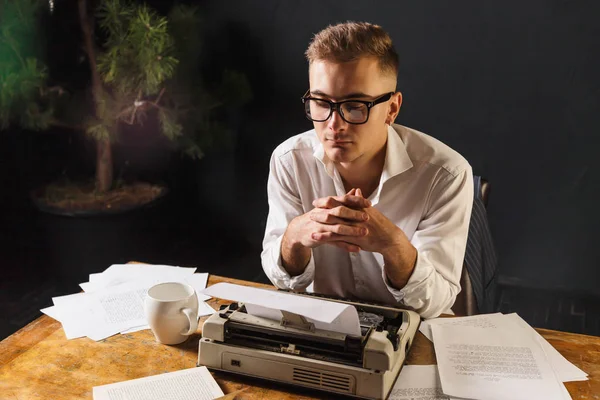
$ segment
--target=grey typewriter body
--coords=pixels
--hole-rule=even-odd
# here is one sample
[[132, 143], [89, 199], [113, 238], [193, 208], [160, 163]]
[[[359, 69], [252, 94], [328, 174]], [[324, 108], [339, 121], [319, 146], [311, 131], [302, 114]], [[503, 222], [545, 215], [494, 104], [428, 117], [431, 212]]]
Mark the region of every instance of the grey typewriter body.
[[352, 336], [331, 331], [316, 329], [301, 316], [283, 312], [284, 317], [280, 322], [247, 314], [243, 303], [234, 303], [208, 318], [203, 327], [199, 348], [198, 364], [213, 369], [230, 372], [367, 399], [386, 399], [400, 371], [420, 323], [420, 316], [412, 311], [391, 307], [337, 299], [326, 299], [353, 305], [357, 309], [361, 327], [361, 336]]

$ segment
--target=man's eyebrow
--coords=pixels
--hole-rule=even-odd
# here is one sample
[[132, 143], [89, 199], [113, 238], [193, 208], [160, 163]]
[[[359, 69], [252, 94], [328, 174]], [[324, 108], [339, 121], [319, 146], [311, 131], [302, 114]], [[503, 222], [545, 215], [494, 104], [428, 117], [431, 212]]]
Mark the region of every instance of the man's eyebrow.
[[[347, 99], [368, 98], [373, 97], [369, 95], [361, 92], [355, 92], [344, 96], [340, 98], [343, 99]], [[319, 96], [327, 98], [332, 98], [329, 95], [319, 90], [310, 91], [311, 96], [312, 95]]]

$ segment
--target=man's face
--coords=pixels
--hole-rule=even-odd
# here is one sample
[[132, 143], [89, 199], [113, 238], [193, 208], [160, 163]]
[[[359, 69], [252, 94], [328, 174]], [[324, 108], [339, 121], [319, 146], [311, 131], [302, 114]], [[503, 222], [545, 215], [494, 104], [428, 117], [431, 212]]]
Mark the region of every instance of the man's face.
[[[334, 111], [329, 119], [323, 122], [314, 122], [314, 127], [328, 157], [332, 162], [349, 163], [362, 159], [369, 160], [380, 150], [385, 146], [387, 138], [387, 129], [386, 122], [392, 123], [399, 109], [402, 97], [397, 93], [389, 101], [376, 105], [370, 109], [368, 121], [360, 125], [351, 124], [343, 120], [337, 111]], [[312, 63], [309, 69], [310, 91], [310, 97], [319, 98], [337, 102], [349, 99], [371, 101], [387, 93], [395, 91], [396, 82], [395, 77], [382, 73], [375, 58], [364, 57], [355, 61], [343, 63], [337, 63], [319, 60]]]

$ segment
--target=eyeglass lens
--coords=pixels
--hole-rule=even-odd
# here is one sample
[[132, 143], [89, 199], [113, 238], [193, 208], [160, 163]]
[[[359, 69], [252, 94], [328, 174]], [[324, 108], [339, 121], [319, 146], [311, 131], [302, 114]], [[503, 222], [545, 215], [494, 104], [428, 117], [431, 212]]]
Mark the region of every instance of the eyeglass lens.
[[[350, 123], [362, 123], [366, 121], [368, 117], [368, 108], [364, 103], [356, 102], [345, 102], [340, 105], [339, 110], [343, 119]], [[316, 99], [307, 99], [305, 103], [305, 108], [307, 116], [313, 121], [322, 122], [328, 119], [332, 112], [330, 103]]]

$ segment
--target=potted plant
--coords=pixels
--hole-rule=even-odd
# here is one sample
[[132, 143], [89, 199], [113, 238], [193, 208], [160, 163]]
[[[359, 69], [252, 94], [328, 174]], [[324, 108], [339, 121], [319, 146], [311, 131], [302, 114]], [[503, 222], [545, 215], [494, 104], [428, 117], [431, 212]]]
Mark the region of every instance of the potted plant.
[[[30, 130], [43, 130], [52, 127], [67, 127], [84, 132], [95, 147], [95, 177], [93, 183], [52, 183], [33, 191], [33, 201], [45, 214], [44, 228], [50, 231], [46, 237], [55, 239], [49, 245], [58, 265], [63, 267], [65, 274], [78, 279], [113, 262], [134, 257], [143, 245], [131, 243], [149, 221], [147, 212], [168, 193], [166, 186], [141, 182], [122, 182], [114, 179], [113, 144], [127, 129], [158, 129], [179, 150], [195, 159], [201, 158], [206, 148], [227, 136], [227, 129], [216, 117], [224, 106], [236, 106], [248, 100], [250, 95], [249, 85], [243, 75], [230, 71], [224, 72], [222, 82], [209, 88], [201, 77], [199, 52], [193, 46], [201, 35], [198, 12], [194, 8], [175, 6], [167, 16], [162, 16], [143, 3], [132, 3], [121, 0], [103, 0], [95, 10], [90, 10], [88, 0], [78, 0], [78, 15], [91, 83], [83, 97], [90, 107], [81, 107], [81, 97], [52, 82], [35, 46], [40, 41], [39, 20], [43, 15], [52, 23], [47, 2], [35, 0], [0, 0], [0, 127], [18, 126]], [[74, 110], [84, 110], [82, 115]]]

